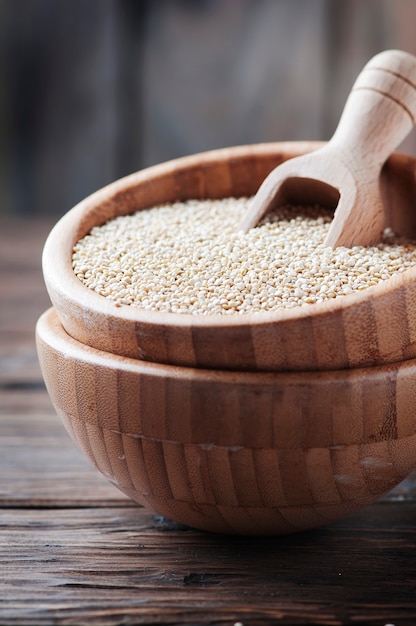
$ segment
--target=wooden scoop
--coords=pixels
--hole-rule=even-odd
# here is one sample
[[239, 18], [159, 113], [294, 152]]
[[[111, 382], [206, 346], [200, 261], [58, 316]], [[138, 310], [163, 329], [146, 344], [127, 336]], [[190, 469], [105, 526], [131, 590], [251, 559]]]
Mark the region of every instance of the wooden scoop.
[[339, 246], [372, 245], [380, 241], [386, 222], [379, 186], [380, 171], [385, 161], [411, 130], [416, 118], [416, 57], [398, 50], [389, 50], [378, 54], [369, 61], [358, 77], [348, 98], [338, 126], [332, 138], [324, 147], [313, 152], [287, 161], [275, 168], [265, 179], [254, 198], [251, 207], [241, 222], [239, 230], [246, 231], [255, 225], [269, 209], [286, 203], [311, 205], [318, 204], [336, 209], [325, 244], [334, 247]]

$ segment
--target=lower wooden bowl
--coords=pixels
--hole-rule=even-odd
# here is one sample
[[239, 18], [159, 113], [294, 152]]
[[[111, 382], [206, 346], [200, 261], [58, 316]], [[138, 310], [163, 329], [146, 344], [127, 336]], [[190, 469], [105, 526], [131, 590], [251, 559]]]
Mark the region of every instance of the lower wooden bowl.
[[416, 467], [416, 360], [403, 361], [386, 366], [322, 372], [258, 373], [215, 371], [154, 364], [106, 353], [80, 343], [65, 332], [54, 310], [50, 308], [39, 320], [37, 326], [37, 347], [43, 374], [52, 402], [74, 440], [94, 465], [115, 485], [134, 500], [172, 519], [190, 526], [215, 532], [260, 535], [286, 533], [324, 525], [345, 516], [374, 501], [401, 481]]

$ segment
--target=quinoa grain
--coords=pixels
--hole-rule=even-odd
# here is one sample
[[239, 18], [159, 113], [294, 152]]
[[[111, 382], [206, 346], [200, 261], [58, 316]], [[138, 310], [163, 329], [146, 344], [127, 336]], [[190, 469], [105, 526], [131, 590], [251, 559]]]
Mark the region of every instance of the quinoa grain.
[[259, 226], [245, 233], [235, 233], [235, 225], [247, 209], [250, 198], [228, 198], [220, 200], [191, 200], [164, 205], [117, 218], [94, 228], [73, 247], [73, 270], [80, 281], [99, 294], [112, 300], [119, 306], [130, 305], [148, 310], [196, 314], [229, 314], [271, 311], [313, 304], [363, 290], [416, 265], [416, 245], [405, 241], [386, 231], [382, 242], [375, 247], [331, 248], [323, 245], [332, 218], [331, 214], [320, 207], [282, 207], [266, 216]]

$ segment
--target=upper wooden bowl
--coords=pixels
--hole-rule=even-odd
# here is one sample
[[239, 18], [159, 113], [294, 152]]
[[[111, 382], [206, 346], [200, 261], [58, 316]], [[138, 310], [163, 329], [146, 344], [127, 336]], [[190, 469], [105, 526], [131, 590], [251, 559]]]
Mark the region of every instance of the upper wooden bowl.
[[[343, 296], [326, 302], [273, 313], [198, 316], [172, 313], [148, 312], [135, 307], [121, 306], [87, 288], [76, 277], [71, 266], [73, 245], [95, 226], [115, 217], [165, 202], [193, 198], [215, 198], [253, 195], [266, 175], [281, 162], [317, 148], [321, 143], [294, 143], [269, 144], [223, 149], [180, 159], [146, 169], [113, 183], [84, 200], [61, 219], [51, 232], [44, 248], [43, 267], [45, 281], [53, 304], [66, 331], [82, 343], [115, 354], [154, 362], [195, 367], [259, 371], [325, 370], [382, 364], [416, 356], [416, 270], [412, 269], [359, 293]], [[406, 224], [407, 235], [416, 236], [416, 159], [395, 153], [383, 168], [381, 186], [389, 224], [400, 234]]]
[[416, 467], [416, 359], [384, 366], [323, 372], [261, 373], [214, 371], [150, 363], [109, 354], [81, 344], [68, 336], [51, 308], [37, 323], [38, 353], [45, 381], [52, 401], [69, 432], [93, 464], [118, 487], [136, 501], [172, 519], [197, 528], [226, 533], [257, 534], [286, 533], [322, 525], [344, 516], [375, 500], [396, 485]]

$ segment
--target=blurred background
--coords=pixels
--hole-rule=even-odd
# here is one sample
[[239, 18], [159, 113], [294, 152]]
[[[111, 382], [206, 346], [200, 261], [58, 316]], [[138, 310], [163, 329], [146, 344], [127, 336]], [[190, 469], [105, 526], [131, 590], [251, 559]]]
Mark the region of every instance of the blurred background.
[[[385, 48], [400, 48], [416, 55], [416, 0], [0, 0], [0, 217], [61, 216], [78, 201], [101, 186], [138, 169], [179, 156], [219, 147], [276, 140], [329, 139], [336, 127], [343, 105], [355, 78], [369, 58]], [[414, 130], [401, 147], [402, 151], [416, 155], [416, 134]]]

